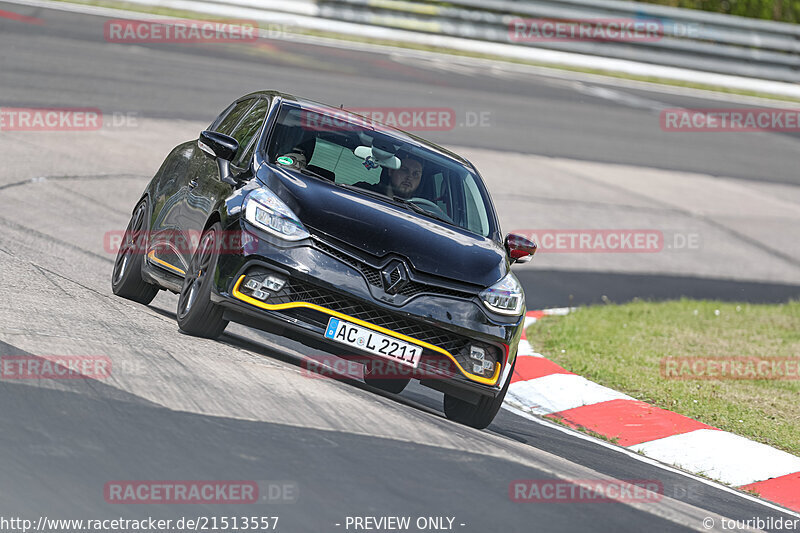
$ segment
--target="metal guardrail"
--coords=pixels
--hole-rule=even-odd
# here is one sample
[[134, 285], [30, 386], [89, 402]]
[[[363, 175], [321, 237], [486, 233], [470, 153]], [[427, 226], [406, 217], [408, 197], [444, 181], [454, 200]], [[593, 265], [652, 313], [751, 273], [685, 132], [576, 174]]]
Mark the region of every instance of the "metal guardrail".
[[[316, 0], [317, 16], [322, 18], [523, 46], [534, 47], [733, 75], [796, 83], [800, 82], [800, 25], [783, 23], [619, 0], [449, 0], [447, 6], [416, 0]], [[519, 18], [571, 21], [592, 21], [600, 28], [610, 20], [631, 19], [642, 22], [656, 22], [659, 36], [651, 40], [623, 41], [606, 40], [602, 41], [577, 40], [522, 42], [511, 38], [510, 25]]]

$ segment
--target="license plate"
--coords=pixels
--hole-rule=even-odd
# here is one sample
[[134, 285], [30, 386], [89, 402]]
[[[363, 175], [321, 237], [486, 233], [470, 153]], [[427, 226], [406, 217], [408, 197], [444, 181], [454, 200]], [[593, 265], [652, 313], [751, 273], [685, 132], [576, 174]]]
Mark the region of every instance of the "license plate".
[[405, 342], [364, 327], [347, 322], [337, 318], [330, 318], [324, 337], [400, 363], [417, 369], [422, 352], [422, 348], [413, 344]]

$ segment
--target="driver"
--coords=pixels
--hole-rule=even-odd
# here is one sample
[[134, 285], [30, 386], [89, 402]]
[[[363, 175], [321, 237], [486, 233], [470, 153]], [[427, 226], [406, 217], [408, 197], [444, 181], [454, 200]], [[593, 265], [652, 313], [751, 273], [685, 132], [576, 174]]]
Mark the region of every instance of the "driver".
[[382, 194], [390, 197], [397, 196], [406, 199], [412, 198], [419, 186], [422, 178], [423, 168], [423, 160], [417, 157], [401, 151], [396, 154], [401, 163], [400, 168], [396, 169], [383, 168], [381, 173], [380, 180], [376, 183], [370, 183], [363, 181], [355, 183], [354, 186]]
[[387, 172], [390, 179], [387, 188], [387, 196], [398, 196], [406, 199], [411, 198], [419, 186], [422, 177], [423, 167], [423, 163], [420, 158], [407, 154], [398, 154], [398, 158], [402, 161], [399, 169], [388, 169]]

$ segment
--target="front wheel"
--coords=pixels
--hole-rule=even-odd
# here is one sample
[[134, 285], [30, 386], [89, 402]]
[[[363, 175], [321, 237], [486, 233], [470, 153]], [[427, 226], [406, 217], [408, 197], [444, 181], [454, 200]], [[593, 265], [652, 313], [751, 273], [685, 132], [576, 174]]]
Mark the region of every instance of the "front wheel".
[[228, 323], [223, 317], [223, 309], [211, 302], [211, 294], [214, 274], [216, 270], [218, 257], [217, 244], [221, 236], [222, 227], [219, 223], [215, 223], [202, 234], [198, 248], [192, 259], [188, 270], [184, 279], [177, 306], [177, 320], [180, 330], [191, 335], [206, 338], [215, 338], [222, 334]]
[[514, 369], [515, 359], [510, 372], [506, 383], [498, 395], [493, 398], [489, 396], [482, 397], [476, 405], [447, 394], [444, 395], [444, 410], [445, 414], [448, 419], [477, 429], [484, 429], [492, 422], [501, 407], [510, 385]]

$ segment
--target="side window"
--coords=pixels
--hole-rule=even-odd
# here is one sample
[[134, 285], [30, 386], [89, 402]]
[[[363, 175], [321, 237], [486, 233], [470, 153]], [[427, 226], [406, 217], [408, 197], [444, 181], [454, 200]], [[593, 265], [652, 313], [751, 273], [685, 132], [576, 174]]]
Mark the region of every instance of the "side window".
[[453, 213], [452, 198], [450, 191], [450, 178], [445, 176], [442, 172], [437, 172], [433, 177], [435, 193], [434, 194], [434, 201], [449, 217]]
[[222, 120], [226, 117], [235, 106], [235, 103], [232, 103], [221, 112], [214, 120], [207, 129], [211, 131], [217, 131], [217, 129]]
[[235, 138], [239, 144], [239, 149], [236, 156], [233, 161], [237, 164], [245, 160], [248, 154], [252, 154], [252, 149], [257, 141], [258, 133], [264, 123], [270, 103], [268, 100], [260, 99], [249, 111], [229, 135]]
[[464, 189], [466, 204], [466, 220], [468, 229], [483, 236], [487, 236], [489, 232], [489, 228], [488, 217], [484, 207], [483, 201], [477, 185], [471, 175], [466, 175], [464, 182]]
[[216, 127], [215, 131], [228, 135], [230, 135], [232, 130], [238, 123], [255, 101], [255, 98], [251, 98], [237, 103], [233, 108], [222, 120]]

